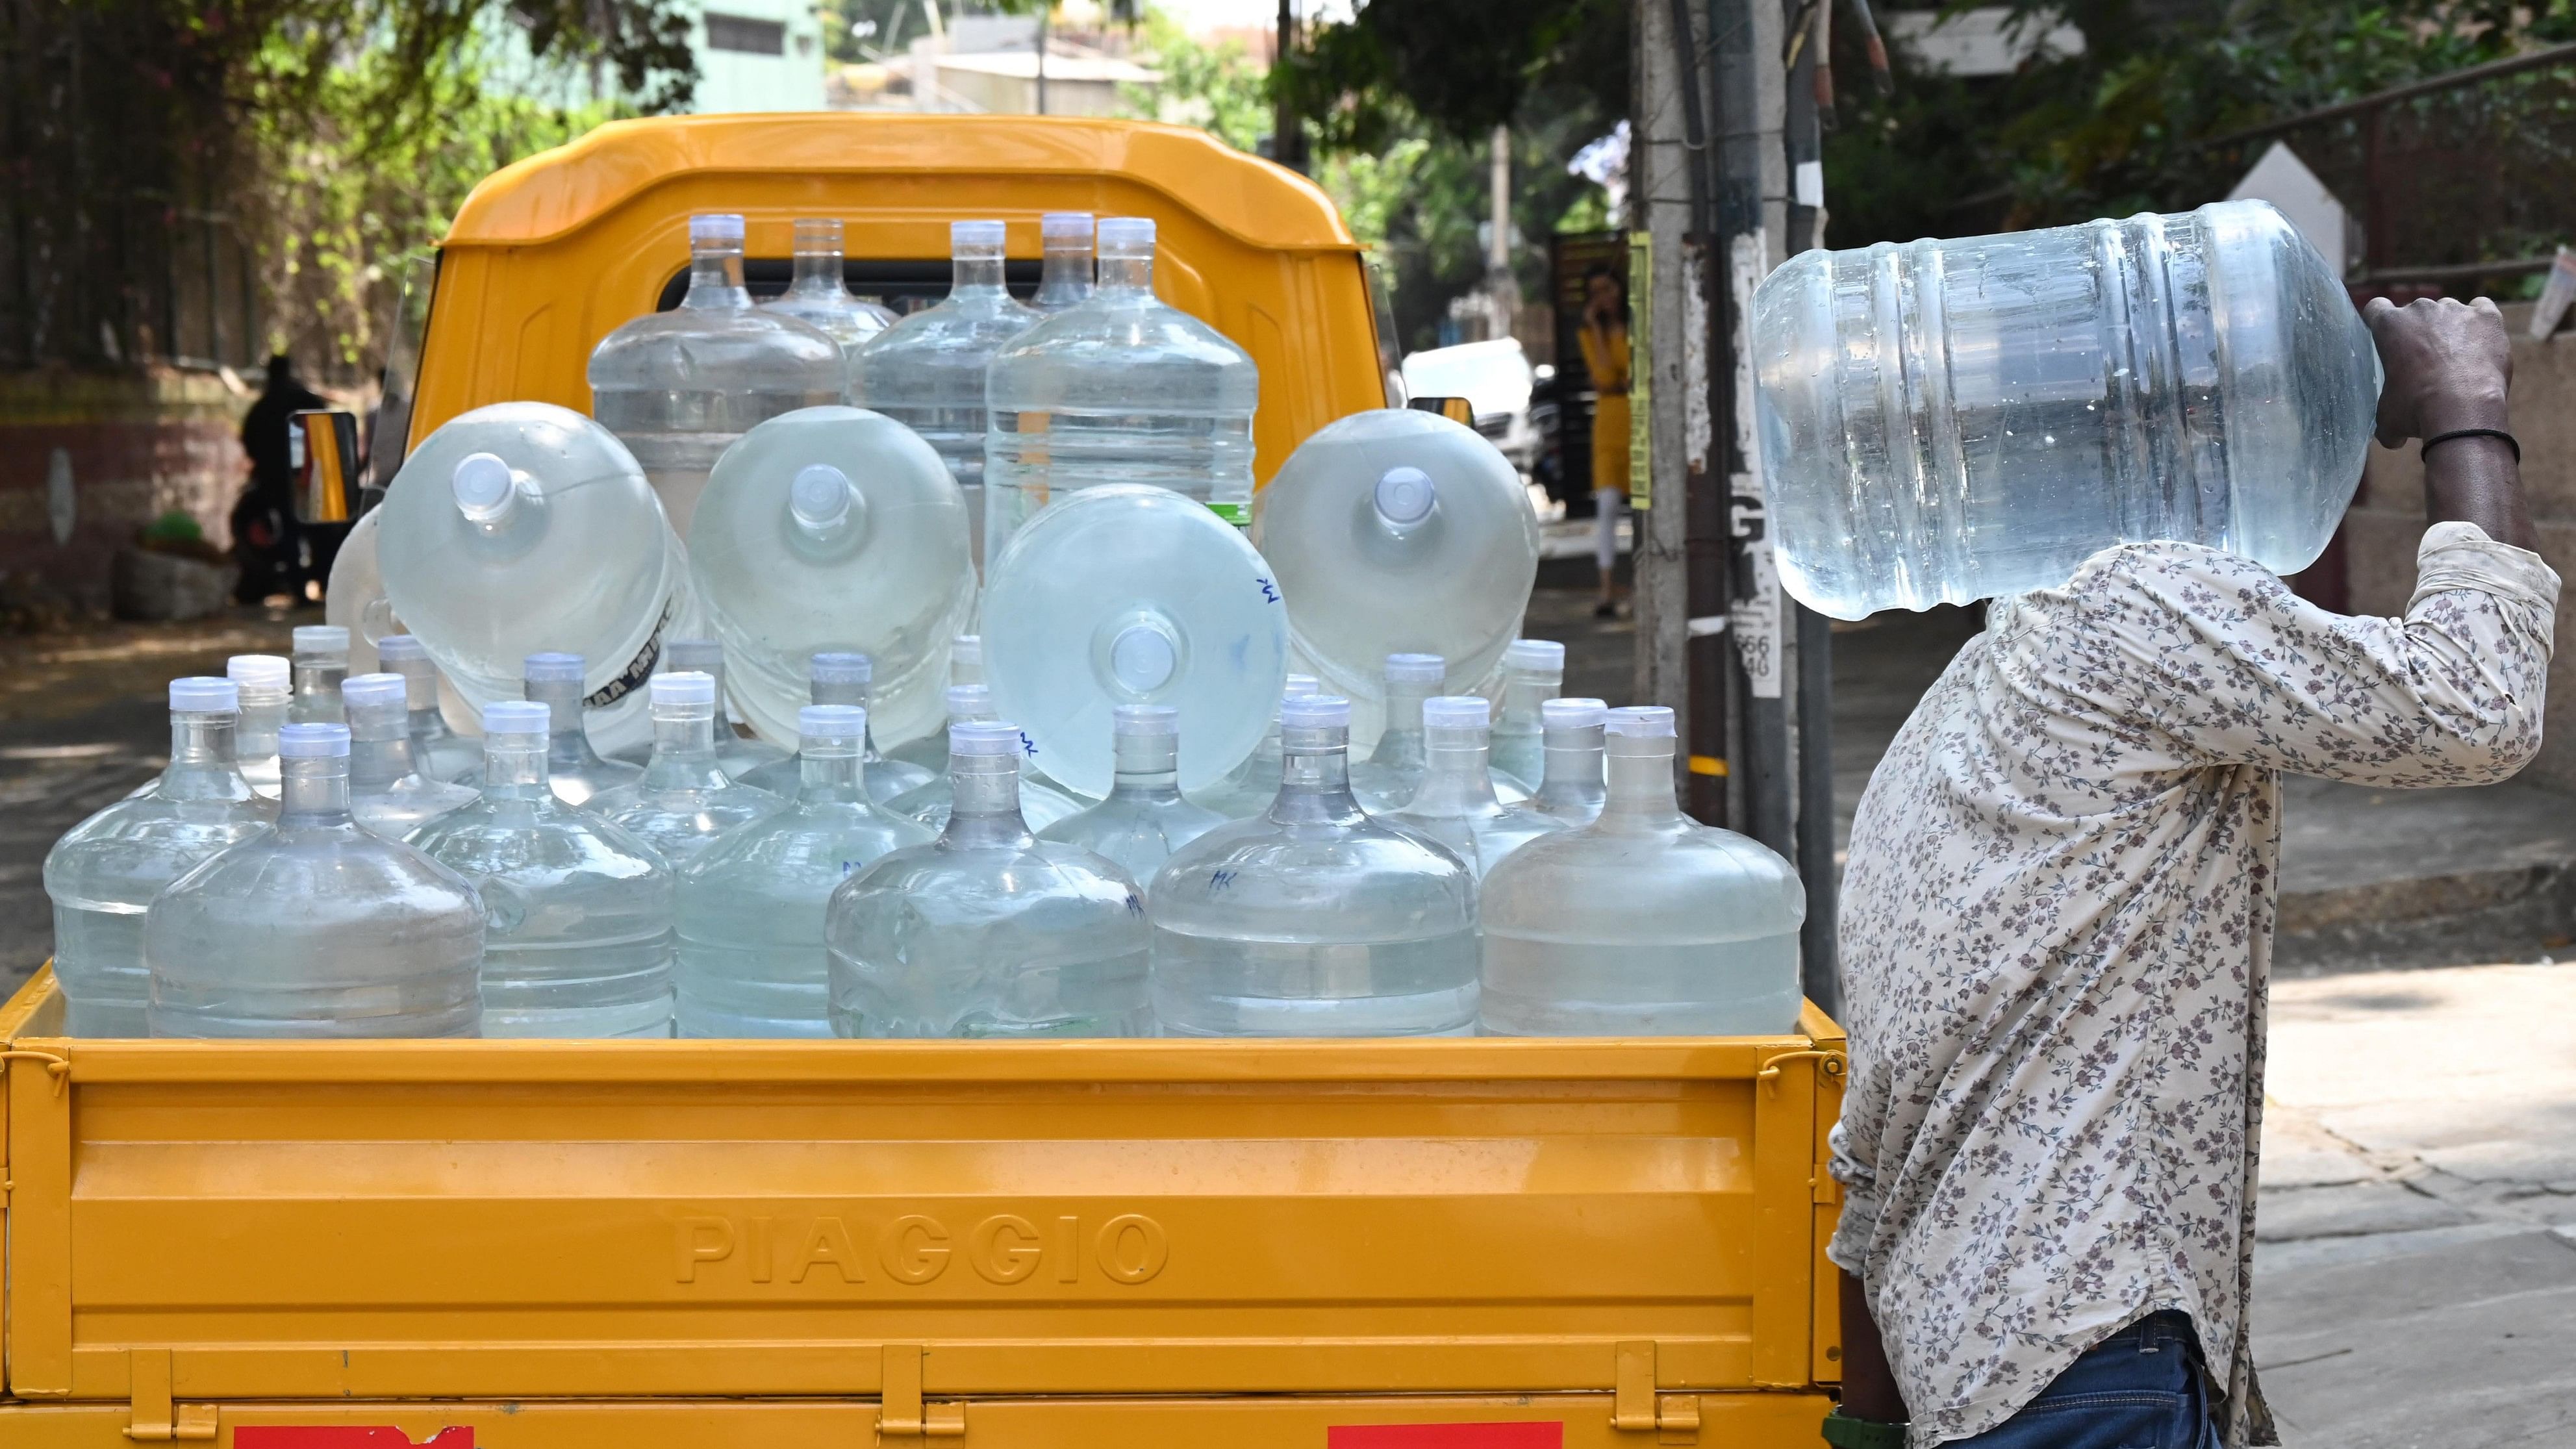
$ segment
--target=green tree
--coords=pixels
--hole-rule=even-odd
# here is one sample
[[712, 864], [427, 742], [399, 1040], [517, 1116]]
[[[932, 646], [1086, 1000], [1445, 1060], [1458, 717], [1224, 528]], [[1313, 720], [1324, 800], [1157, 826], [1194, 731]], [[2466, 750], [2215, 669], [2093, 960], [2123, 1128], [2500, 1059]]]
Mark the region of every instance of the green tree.
[[531, 107], [484, 91], [486, 52], [505, 35], [543, 67], [610, 82], [640, 110], [685, 106], [695, 82], [687, 13], [676, 0], [62, 0], [0, 8], [0, 155], [0, 212], [14, 252], [0, 272], [0, 320], [0, 346], [19, 361], [123, 366], [174, 351], [176, 339], [156, 336], [162, 299], [179, 293], [179, 251], [206, 214], [228, 216], [273, 291], [272, 330], [295, 337], [373, 286], [380, 258], [428, 240], [461, 194], [450, 181], [483, 159], [587, 124], [569, 108]]
[[[1963, 79], [1926, 72], [1900, 49], [1894, 96], [1844, 84], [1825, 154], [1832, 206], [1828, 243], [1839, 246], [2056, 223], [2199, 204], [2224, 194], [2264, 145], [2209, 145], [2228, 132], [2576, 36], [2576, 8], [2566, 0], [2274, 0], [2192, 4], [2163, 0], [2020, 0], [2025, 14], [2045, 11], [2077, 24], [2088, 41], [2081, 55], [2033, 61], [2007, 77]], [[2394, 110], [2382, 185], [2400, 189], [2401, 251], [2408, 262], [2474, 260], [2568, 235], [2563, 171], [2576, 147], [2569, 83], [2563, 74], [2531, 73], [2501, 83], [2445, 92]], [[2287, 139], [2352, 205], [2364, 199], [2360, 124], [2345, 122], [2302, 128]], [[1837, 29], [1837, 70], [1853, 78], [1864, 73], [1856, 35]]]
[[1498, 124], [1511, 127], [1515, 274], [1525, 297], [1547, 294], [1545, 239], [1554, 231], [1595, 227], [1607, 221], [1599, 190], [1564, 171], [1574, 152], [1612, 127], [1628, 107], [1627, 4], [1622, 0], [1366, 0], [1349, 19], [1317, 27], [1271, 80], [1272, 95], [1287, 97], [1307, 120], [1319, 161], [1318, 176], [1361, 240], [1379, 248], [1388, 265], [1400, 344], [1408, 351], [1433, 345], [1450, 302], [1483, 281], [1485, 261], [1478, 230], [1488, 219], [1491, 133]]
[[1140, 58], [1151, 63], [1164, 77], [1159, 88], [1124, 87], [1122, 98], [1130, 112], [1173, 124], [1205, 129], [1237, 149], [1252, 153], [1271, 129], [1272, 113], [1267, 97], [1265, 67], [1236, 42], [1207, 46], [1191, 38], [1181, 25], [1160, 9], [1149, 9], [1143, 17]]

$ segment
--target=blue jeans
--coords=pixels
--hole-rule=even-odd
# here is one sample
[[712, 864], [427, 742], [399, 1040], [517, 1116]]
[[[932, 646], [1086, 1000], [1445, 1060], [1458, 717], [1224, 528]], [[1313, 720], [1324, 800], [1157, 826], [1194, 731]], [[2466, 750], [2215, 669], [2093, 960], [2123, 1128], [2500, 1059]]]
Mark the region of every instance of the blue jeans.
[[2168, 1310], [2151, 1315], [2086, 1352], [2033, 1400], [2001, 1425], [1982, 1434], [1946, 1445], [1943, 1449], [2218, 1449], [2220, 1437], [2197, 1339], [2188, 1315]]

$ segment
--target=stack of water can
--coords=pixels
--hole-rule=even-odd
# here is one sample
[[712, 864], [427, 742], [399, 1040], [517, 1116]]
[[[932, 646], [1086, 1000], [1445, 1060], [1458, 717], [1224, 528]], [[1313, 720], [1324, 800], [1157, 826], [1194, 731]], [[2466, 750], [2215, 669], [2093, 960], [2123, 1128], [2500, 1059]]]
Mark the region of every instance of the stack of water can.
[[796, 286], [763, 307], [742, 286], [740, 217], [699, 216], [685, 303], [617, 330], [592, 359], [597, 420], [531, 402], [476, 409], [415, 445], [376, 519], [383, 608], [416, 631], [373, 640], [384, 673], [350, 675], [347, 629], [298, 629], [294, 660], [237, 657], [227, 678], [172, 683], [172, 763], [156, 783], [67, 833], [46, 862], [71, 1031], [184, 1036], [961, 1037], [1782, 1033], [1795, 1025], [1802, 891], [1784, 860], [1678, 810], [1672, 713], [1562, 697], [1563, 646], [1514, 638], [1538, 552], [1519, 478], [1473, 432], [1424, 413], [1362, 414], [1318, 433], [1253, 505], [1251, 359], [1153, 294], [1151, 222], [1048, 217], [1045, 285], [1027, 306], [1004, 287], [1001, 223], [959, 222], [950, 298], [893, 323], [842, 288], [837, 224], [798, 223]]

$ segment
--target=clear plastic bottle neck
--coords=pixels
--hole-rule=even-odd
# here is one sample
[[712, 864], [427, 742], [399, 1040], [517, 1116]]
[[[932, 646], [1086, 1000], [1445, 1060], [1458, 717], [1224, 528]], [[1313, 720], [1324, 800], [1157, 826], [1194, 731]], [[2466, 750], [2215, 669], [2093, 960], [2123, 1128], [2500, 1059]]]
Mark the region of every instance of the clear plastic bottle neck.
[[1004, 260], [998, 248], [987, 255], [979, 251], [955, 255], [952, 260], [952, 295], [1000, 293], [1005, 290]]
[[1111, 799], [1165, 801], [1181, 798], [1177, 783], [1177, 737], [1173, 735], [1139, 735], [1121, 734], [1114, 736], [1114, 772]]
[[657, 705], [653, 710], [654, 742], [641, 784], [653, 789], [722, 787], [730, 782], [719, 763], [714, 744], [714, 709], [708, 704], [679, 706]]
[[1153, 287], [1153, 261], [1151, 253], [1140, 256], [1104, 255], [1098, 258], [1096, 265], [1097, 289], [1103, 293], [1112, 293], [1124, 296], [1150, 295]]
[[1406, 807], [1410, 812], [1433, 815], [1452, 815], [1499, 808], [1499, 800], [1491, 782], [1489, 764], [1490, 738], [1488, 730], [1468, 728], [1432, 728], [1425, 731], [1425, 774], [1414, 800]]
[[281, 763], [280, 826], [323, 827], [351, 825], [350, 802], [351, 790], [350, 757], [333, 755], [285, 758]]
[[278, 729], [285, 722], [292, 700], [292, 691], [243, 688], [240, 692], [240, 711], [237, 723], [237, 749], [241, 757], [257, 757], [276, 753]]
[[352, 788], [363, 792], [383, 789], [415, 771], [408, 724], [408, 710], [397, 705], [359, 707], [348, 711], [348, 723], [352, 738], [347, 772]]
[[1424, 703], [1438, 691], [1438, 683], [1391, 681], [1387, 688], [1385, 725], [1370, 760], [1375, 764], [1402, 765], [1422, 762]]
[[1094, 261], [1090, 246], [1082, 240], [1048, 238], [1044, 249], [1039, 297], [1064, 306], [1090, 295], [1095, 285]]
[[484, 793], [489, 796], [520, 799], [541, 799], [550, 793], [550, 768], [549, 753], [552, 736], [532, 734], [489, 734], [484, 737]]
[[844, 279], [844, 258], [840, 249], [811, 247], [801, 239], [794, 257], [790, 291], [801, 295], [810, 294], [847, 297]]
[[864, 756], [857, 738], [802, 736], [798, 757], [800, 778], [799, 799], [802, 803], [854, 803], [865, 799]]
[[1013, 755], [952, 755], [950, 761], [951, 813], [942, 835], [943, 844], [976, 846], [1024, 844], [1033, 839], [1020, 810], [1020, 761]]
[[248, 799], [250, 790], [237, 765], [237, 714], [189, 711], [172, 713], [170, 760], [161, 777], [158, 793], [169, 799]]
[[1543, 771], [1541, 795], [1550, 798], [1589, 791], [1596, 795], [1604, 789], [1604, 728], [1598, 725], [1549, 729], [1543, 732]]
[[1277, 824], [1354, 824], [1365, 818], [1349, 786], [1348, 729], [1340, 726], [1282, 728], [1282, 784], [1267, 817]]
[[1669, 738], [1610, 737], [1606, 742], [1607, 791], [1603, 819], [1620, 823], [1665, 824], [1681, 819], [1673, 770], [1676, 742]]
[[289, 710], [304, 722], [338, 722], [345, 718], [339, 690], [348, 672], [347, 657], [308, 656], [295, 659], [292, 665], [293, 689]]
[[1505, 674], [1505, 688], [1502, 703], [1502, 717], [1519, 722], [1537, 723], [1540, 719], [1542, 707], [1546, 700], [1562, 696], [1562, 672], [1510, 669]]
[[739, 246], [722, 245], [695, 248], [692, 253], [689, 286], [679, 306], [692, 310], [745, 309], [752, 305], [744, 280], [742, 251]]

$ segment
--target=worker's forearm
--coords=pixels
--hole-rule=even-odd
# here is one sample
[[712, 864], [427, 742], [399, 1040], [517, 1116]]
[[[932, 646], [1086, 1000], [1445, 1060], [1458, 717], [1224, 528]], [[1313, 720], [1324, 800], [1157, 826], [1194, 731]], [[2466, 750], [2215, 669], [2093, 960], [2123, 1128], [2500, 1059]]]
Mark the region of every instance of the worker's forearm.
[[1886, 1358], [1883, 1345], [1861, 1280], [1846, 1271], [1840, 1275], [1840, 1295], [1843, 1381], [1842, 1405], [1845, 1412], [1860, 1418], [1888, 1423], [1906, 1423], [1909, 1415]]
[[[2497, 437], [2464, 437], [2437, 444], [2423, 451], [2429, 523], [2464, 520], [2498, 541], [2535, 551], [2538, 545], [2512, 447]], [[2421, 431], [2427, 439], [2464, 428], [2509, 429], [2509, 414], [2500, 388], [2427, 399]]]

